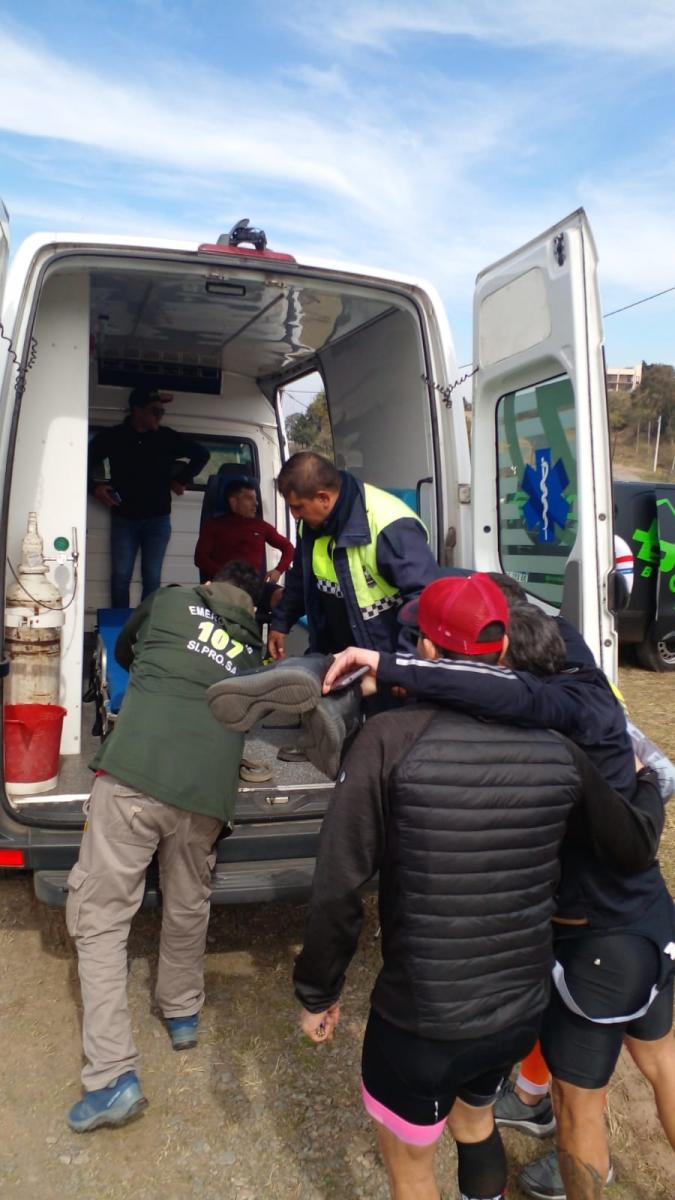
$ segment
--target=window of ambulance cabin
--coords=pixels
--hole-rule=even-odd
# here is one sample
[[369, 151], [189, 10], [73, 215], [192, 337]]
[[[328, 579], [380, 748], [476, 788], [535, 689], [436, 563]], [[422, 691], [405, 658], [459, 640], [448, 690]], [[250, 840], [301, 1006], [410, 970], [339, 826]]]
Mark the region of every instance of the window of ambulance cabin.
[[565, 564], [577, 537], [577, 492], [575, 406], [571, 382], [567, 376], [560, 376], [502, 396], [497, 405], [499, 547], [502, 570], [518, 581], [532, 595], [558, 608], [562, 605]]
[[231, 473], [257, 477], [258, 471], [256, 448], [253, 442], [247, 439], [240, 439], [232, 437], [213, 437], [206, 435], [198, 435], [193, 438], [209, 452], [210, 458], [201, 472], [195, 478], [192, 484], [188, 485], [188, 490], [204, 491], [209, 477], [217, 473], [220, 467], [227, 464], [233, 468]]

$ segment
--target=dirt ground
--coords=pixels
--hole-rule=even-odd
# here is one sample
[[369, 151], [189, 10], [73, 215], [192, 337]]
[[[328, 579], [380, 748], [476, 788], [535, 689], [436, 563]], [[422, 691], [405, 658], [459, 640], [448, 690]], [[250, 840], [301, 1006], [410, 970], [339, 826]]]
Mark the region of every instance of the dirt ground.
[[[203, 1013], [199, 1048], [174, 1054], [150, 998], [159, 924], [158, 912], [145, 912], [137, 918], [130, 942], [130, 1006], [141, 1057], [141, 1077], [150, 1105], [143, 1116], [125, 1128], [77, 1136], [67, 1129], [64, 1113], [80, 1094], [79, 992], [75, 960], [60, 911], [49, 911], [35, 901], [29, 877], [0, 879], [0, 952], [4, 965], [0, 999], [2, 1082], [0, 1086], [0, 1197], [11, 1200], [38, 1195], [44, 1200], [320, 1200], [387, 1200], [386, 1180], [358, 1094], [360, 1044], [378, 955], [374, 906], [371, 900], [361, 946], [350, 973], [339, 1035], [331, 1045], [316, 1049], [300, 1037], [289, 981], [291, 962], [302, 938], [303, 906], [280, 904], [214, 910], [211, 922], [206, 967], [207, 1003]], [[671, 1200], [675, 1194], [675, 1157], [660, 1131], [649, 1090], [628, 1062], [622, 1062], [610, 1092], [609, 1121], [617, 1181], [606, 1193], [608, 1200]], [[671, 715], [675, 700], [675, 677], [657, 676], [625, 665], [620, 676], [634, 719], [675, 757], [675, 733]], [[508, 1131], [505, 1138], [512, 1170], [549, 1147]], [[457, 1195], [451, 1139], [444, 1139], [439, 1164], [446, 1197]], [[675, 886], [675, 808], [670, 814], [662, 859], [671, 886]], [[511, 1200], [521, 1198], [514, 1183], [509, 1192]]]

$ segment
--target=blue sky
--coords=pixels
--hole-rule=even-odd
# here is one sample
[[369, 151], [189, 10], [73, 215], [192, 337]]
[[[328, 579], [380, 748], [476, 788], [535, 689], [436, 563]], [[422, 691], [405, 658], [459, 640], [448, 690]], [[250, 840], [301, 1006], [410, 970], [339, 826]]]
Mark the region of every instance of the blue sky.
[[[582, 204], [587, 209], [598, 245], [604, 312], [675, 284], [675, 3], [663, 0], [429, 0], [418, 6], [386, 0], [321, 0], [236, 4], [229, 0], [0, 0], [0, 192], [10, 210], [13, 245], [37, 229], [149, 234], [210, 240], [244, 215], [267, 230], [271, 248], [364, 263], [423, 276], [435, 283], [446, 301], [460, 364], [471, 359], [471, 295], [476, 272]], [[675, 361], [675, 292], [606, 321], [607, 362]]]

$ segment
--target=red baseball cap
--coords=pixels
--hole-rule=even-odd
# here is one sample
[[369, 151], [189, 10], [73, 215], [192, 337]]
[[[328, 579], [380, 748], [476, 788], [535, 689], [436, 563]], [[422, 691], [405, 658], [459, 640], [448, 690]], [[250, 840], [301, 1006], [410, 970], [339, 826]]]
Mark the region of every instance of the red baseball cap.
[[478, 642], [478, 637], [486, 626], [498, 621], [507, 629], [509, 616], [508, 603], [501, 589], [486, 573], [476, 573], [469, 576], [440, 578], [427, 585], [417, 599], [403, 606], [398, 617], [403, 624], [417, 626], [423, 635], [442, 648], [461, 654], [472, 656], [494, 653], [502, 650], [504, 641]]

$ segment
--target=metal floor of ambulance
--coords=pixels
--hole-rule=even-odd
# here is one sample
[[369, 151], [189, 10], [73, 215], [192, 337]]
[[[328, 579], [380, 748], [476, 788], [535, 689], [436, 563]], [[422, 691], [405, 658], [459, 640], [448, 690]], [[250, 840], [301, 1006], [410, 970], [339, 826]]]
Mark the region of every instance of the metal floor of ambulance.
[[[330, 781], [309, 763], [288, 763], [277, 759], [277, 752], [283, 746], [294, 745], [299, 735], [299, 727], [275, 726], [273, 717], [269, 717], [254, 728], [246, 739], [244, 756], [257, 763], [263, 763], [271, 768], [274, 777], [266, 783], [250, 784], [242, 782], [239, 789], [237, 811], [239, 818], [278, 817], [280, 806], [288, 804], [288, 795], [319, 791], [331, 786]], [[58, 786], [51, 791], [29, 796], [18, 796], [11, 798], [12, 807], [19, 813], [25, 812], [34, 821], [70, 826], [82, 824], [82, 806], [91, 789], [93, 776], [89, 766], [100, 745], [100, 738], [90, 732], [95, 718], [94, 704], [88, 704], [83, 707], [82, 749], [79, 755], [61, 756]]]

